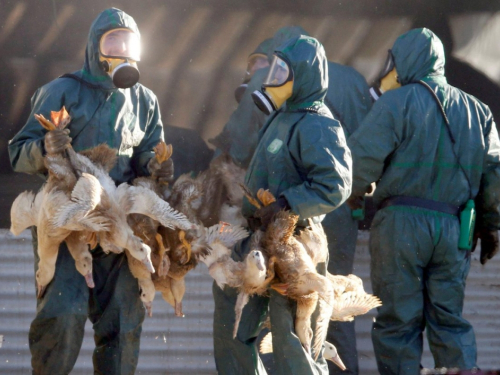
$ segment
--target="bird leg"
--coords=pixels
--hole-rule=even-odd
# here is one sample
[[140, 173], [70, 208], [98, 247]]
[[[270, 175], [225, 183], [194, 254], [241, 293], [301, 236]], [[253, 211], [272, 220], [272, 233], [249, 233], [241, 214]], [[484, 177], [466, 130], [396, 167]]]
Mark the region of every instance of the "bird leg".
[[271, 285], [270, 288], [276, 291], [282, 295], [285, 296], [287, 296], [288, 292], [288, 284], [284, 283], [275, 283]]
[[275, 271], [274, 266], [276, 261], [276, 257], [274, 256], [273, 256], [269, 259], [268, 264], [267, 273], [266, 278], [263, 284], [265, 286], [269, 285], [274, 278], [275, 276]]
[[190, 261], [191, 257], [191, 244], [187, 241], [185, 237], [186, 235], [185, 231], [181, 230], [179, 232], [179, 239], [186, 249], [186, 260], [182, 263], [184, 264], [188, 263]]
[[157, 242], [159, 251], [158, 254], [160, 259], [158, 267], [157, 275], [163, 278], [167, 276], [170, 265], [170, 259], [167, 257], [165, 257], [166, 250], [163, 243], [163, 239], [161, 235], [162, 234], [157, 233], [155, 236]]
[[242, 189], [245, 195], [249, 202], [250, 203], [258, 209], [262, 208], [261, 207], [261, 206], [257, 199], [254, 198], [251, 191], [245, 185], [240, 183], [239, 185]]

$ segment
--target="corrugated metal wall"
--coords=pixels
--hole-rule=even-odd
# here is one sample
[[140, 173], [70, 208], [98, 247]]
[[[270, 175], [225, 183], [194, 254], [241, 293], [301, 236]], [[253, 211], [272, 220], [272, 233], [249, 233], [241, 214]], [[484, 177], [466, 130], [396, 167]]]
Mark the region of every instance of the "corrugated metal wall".
[[[153, 308], [153, 318], [146, 318], [141, 343], [141, 351], [137, 373], [147, 375], [216, 374], [213, 358], [212, 330], [213, 302], [211, 294], [212, 283], [205, 266], [201, 265], [187, 276], [187, 290], [184, 302], [185, 318], [174, 317], [172, 308], [157, 295]], [[30, 357], [27, 337], [30, 323], [35, 313], [35, 296], [33, 270], [33, 257], [29, 233], [25, 232], [18, 237], [14, 237], [3, 228], [0, 232], [0, 334], [3, 338], [0, 354], [0, 374], [30, 374]], [[476, 332], [478, 347], [478, 365], [484, 369], [500, 368], [500, 319], [498, 319], [500, 308], [500, 255], [493, 259], [484, 268], [480, 265], [475, 252], [467, 286], [464, 314], [472, 323]], [[360, 375], [377, 375], [370, 335], [371, 324], [375, 311], [356, 319], [356, 325], [360, 363]], [[368, 232], [361, 232], [358, 241], [354, 273], [363, 278], [367, 290], [371, 290], [369, 278]], [[91, 326], [87, 324], [84, 344], [72, 375], [86, 375], [91, 373], [93, 343]], [[433, 364], [429, 350], [426, 345], [422, 364], [429, 367]]]

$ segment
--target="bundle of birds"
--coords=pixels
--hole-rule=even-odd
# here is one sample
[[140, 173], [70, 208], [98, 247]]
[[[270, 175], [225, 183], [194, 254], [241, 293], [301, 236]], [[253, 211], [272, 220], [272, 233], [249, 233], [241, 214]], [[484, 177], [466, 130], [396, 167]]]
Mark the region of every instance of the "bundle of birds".
[[281, 282], [270, 287], [298, 302], [295, 323], [295, 331], [306, 351], [311, 354], [311, 342], [313, 338], [313, 332], [311, 328], [311, 317], [318, 303], [318, 297], [321, 296], [320, 309], [316, 322], [316, 331], [314, 337], [313, 350], [317, 359], [326, 335], [334, 297], [332, 285], [325, 276], [319, 274], [316, 270], [316, 266], [303, 245], [294, 236], [298, 216], [288, 211], [282, 211], [277, 213], [269, 225], [261, 243], [270, 257], [275, 257], [274, 265], [276, 274]]
[[[88, 174], [76, 174], [73, 167], [67, 157], [67, 150], [63, 153], [46, 154], [44, 162], [48, 172], [48, 180], [36, 195], [30, 192], [24, 192], [15, 199], [11, 209], [11, 232], [16, 235], [29, 226], [36, 226], [38, 234], [38, 246], [37, 251], [40, 259], [36, 276], [38, 291], [38, 298], [42, 296], [46, 287], [53, 277], [60, 244], [75, 230], [84, 232], [70, 238], [70, 251], [75, 259], [77, 269], [85, 278], [89, 287], [93, 287], [91, 263], [87, 243], [95, 245], [95, 241], [88, 232], [108, 230], [109, 222], [92, 211], [100, 201], [101, 189], [99, 182], [92, 176]], [[39, 115], [35, 115], [41, 125], [49, 131], [56, 129], [64, 129], [71, 119], [63, 107], [61, 111], [51, 113], [52, 122]], [[61, 206], [70, 204], [77, 201], [78, 208], [66, 216], [64, 225], [59, 225], [55, 219]]]

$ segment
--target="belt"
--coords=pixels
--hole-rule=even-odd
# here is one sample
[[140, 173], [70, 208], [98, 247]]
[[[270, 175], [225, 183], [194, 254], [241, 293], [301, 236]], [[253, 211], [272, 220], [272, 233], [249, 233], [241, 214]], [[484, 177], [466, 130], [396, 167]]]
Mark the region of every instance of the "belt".
[[457, 206], [446, 203], [420, 198], [404, 196], [396, 196], [385, 199], [380, 206], [380, 209], [385, 208], [391, 206], [412, 206], [427, 209], [444, 213], [456, 216], [458, 216], [461, 210], [460, 206]]

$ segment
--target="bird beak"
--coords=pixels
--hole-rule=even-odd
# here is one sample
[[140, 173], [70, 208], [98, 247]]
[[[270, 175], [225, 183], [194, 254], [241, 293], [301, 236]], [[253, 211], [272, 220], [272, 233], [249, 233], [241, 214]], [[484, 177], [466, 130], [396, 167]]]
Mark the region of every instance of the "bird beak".
[[37, 299], [38, 298], [42, 298], [45, 292], [46, 288], [46, 286], [44, 286], [38, 285]]
[[263, 263], [264, 262], [258, 262], [257, 264], [257, 268], [261, 271], [265, 271], [265, 267]]
[[85, 274], [85, 279], [86, 283], [89, 288], [94, 288], [95, 286], [93, 279], [92, 272], [89, 272], [86, 276]]
[[155, 271], [154, 267], [149, 257], [142, 260], [142, 263], [146, 266], [147, 270], [151, 273], [154, 273]]
[[331, 361], [335, 364], [343, 371], [347, 370], [341, 359], [340, 358], [340, 357], [337, 353], [337, 356], [330, 358], [326, 358]]
[[144, 306], [147, 312], [147, 315], [150, 317], [152, 317], [152, 302], [148, 302], [146, 303], [145, 301]]

